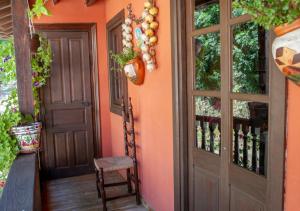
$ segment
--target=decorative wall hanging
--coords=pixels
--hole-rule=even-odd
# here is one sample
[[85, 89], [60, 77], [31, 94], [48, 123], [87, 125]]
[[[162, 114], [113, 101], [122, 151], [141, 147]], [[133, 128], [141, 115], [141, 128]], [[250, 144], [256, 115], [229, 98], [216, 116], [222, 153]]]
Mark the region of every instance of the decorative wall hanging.
[[286, 77], [294, 82], [298, 85], [300, 85], [300, 18], [291, 24], [284, 27], [275, 28], [275, 32], [278, 37], [274, 40], [272, 48], [273, 52], [273, 56], [277, 65], [280, 70]]
[[[116, 61], [120, 65], [120, 69], [125, 72], [126, 75], [134, 84], [139, 85], [143, 84], [145, 75], [145, 66], [147, 71], [151, 72], [157, 67], [156, 62], [156, 55], [155, 46], [157, 45], [158, 39], [156, 34], [159, 25], [156, 19], [159, 10], [155, 5], [154, 0], [147, 0], [144, 4], [144, 9], [141, 17], [137, 18], [133, 13], [132, 8], [132, 4], [127, 5], [128, 16], [125, 20], [125, 22], [122, 26], [122, 36], [123, 52], [116, 54], [111, 55], [112, 59]], [[135, 27], [133, 30], [133, 23], [135, 23]], [[136, 43], [136, 49], [134, 46]]]
[[128, 14], [128, 19], [133, 20], [136, 24], [137, 26], [135, 30], [135, 35], [137, 47], [141, 50], [142, 58], [146, 65], [146, 69], [150, 72], [152, 72], [156, 67], [156, 61], [155, 56], [156, 54], [155, 47], [158, 41], [158, 39], [156, 33], [157, 30], [159, 25], [156, 19], [159, 10], [158, 9], [155, 5], [155, 4], [154, 0], [147, 0], [144, 4], [144, 9], [141, 17], [137, 18], [133, 13], [132, 9], [132, 5], [130, 3], [127, 7], [129, 15]]

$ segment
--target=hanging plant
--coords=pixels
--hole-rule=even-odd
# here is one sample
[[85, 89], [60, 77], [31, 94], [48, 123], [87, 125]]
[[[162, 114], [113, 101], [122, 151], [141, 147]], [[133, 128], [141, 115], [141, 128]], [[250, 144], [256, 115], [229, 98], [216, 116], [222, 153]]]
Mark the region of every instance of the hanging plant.
[[267, 29], [273, 29], [277, 37], [273, 42], [272, 51], [273, 57], [277, 66], [284, 75], [298, 85], [300, 85], [300, 14], [300, 0], [240, 0], [236, 0], [234, 5], [242, 9], [253, 17], [253, 21]]
[[51, 14], [47, 8], [45, 6], [48, 0], [35, 0], [35, 3], [33, 3], [32, 8], [28, 8], [28, 9], [29, 27], [31, 36], [33, 36], [33, 35], [35, 32], [33, 21], [34, 18], [39, 18], [43, 15], [48, 16], [52, 15]]
[[271, 29], [285, 24], [289, 24], [296, 20], [300, 17], [300, 1], [298, 0], [242, 0], [235, 0], [234, 6], [240, 8], [249, 14], [253, 17], [253, 21], [267, 29]]
[[140, 85], [143, 84], [144, 80], [145, 71], [144, 70], [144, 66], [142, 61], [139, 56], [139, 53], [135, 51], [131, 48], [124, 48], [122, 52], [120, 53], [115, 54], [111, 52], [111, 57], [119, 66], [119, 71], [124, 71], [125, 74], [130, 81], [136, 85]]
[[46, 1], [42, 0], [36, 0], [32, 7], [29, 11], [29, 17], [32, 19], [36, 17], [39, 18], [43, 15], [50, 16], [51, 14], [48, 9], [47, 9], [45, 5], [47, 2], [47, 0]]

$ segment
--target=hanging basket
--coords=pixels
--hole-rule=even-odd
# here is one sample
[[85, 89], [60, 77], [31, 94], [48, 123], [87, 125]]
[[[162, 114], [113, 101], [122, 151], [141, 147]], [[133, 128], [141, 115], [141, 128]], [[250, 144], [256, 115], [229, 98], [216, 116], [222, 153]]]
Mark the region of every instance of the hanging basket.
[[17, 139], [21, 154], [22, 153], [31, 153], [36, 152], [39, 148], [40, 144], [40, 140], [42, 124], [40, 122], [36, 122], [28, 125], [20, 126], [13, 127], [11, 130], [12, 134], [15, 135], [16, 139]]
[[275, 28], [274, 31], [278, 37], [274, 40], [272, 47], [273, 58], [274, 58], [276, 64], [280, 70], [287, 78], [291, 80], [298, 85], [300, 85], [300, 18], [290, 24], [286, 24]]
[[145, 73], [145, 69], [143, 61], [138, 57], [136, 58], [131, 60], [126, 64], [124, 68], [124, 72], [127, 77], [130, 81], [136, 85], [141, 85], [144, 83]]

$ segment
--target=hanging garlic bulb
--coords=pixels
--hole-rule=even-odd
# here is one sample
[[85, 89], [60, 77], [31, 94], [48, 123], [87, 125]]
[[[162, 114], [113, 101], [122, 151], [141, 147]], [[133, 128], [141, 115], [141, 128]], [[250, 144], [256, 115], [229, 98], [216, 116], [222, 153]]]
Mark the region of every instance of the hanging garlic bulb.
[[126, 18], [125, 21], [126, 26], [127, 25], [131, 25], [132, 24], [132, 20], [130, 18]]
[[132, 41], [133, 38], [131, 34], [127, 34], [125, 37], [127, 41]]
[[142, 52], [148, 53], [147, 52], [149, 51], [149, 47], [147, 45], [143, 44], [141, 47]]
[[149, 53], [145, 53], [144, 55], [143, 53], [143, 57], [144, 61], [148, 62], [149, 61], [151, 60], [151, 57]]
[[148, 63], [146, 67], [147, 71], [151, 72], [155, 69], [155, 65], [152, 63]]
[[150, 26], [147, 22], [143, 22], [142, 24], [142, 28], [145, 30], [149, 29], [150, 27]]
[[133, 46], [134, 45], [130, 42], [127, 42], [126, 45], [127, 48], [132, 48]]

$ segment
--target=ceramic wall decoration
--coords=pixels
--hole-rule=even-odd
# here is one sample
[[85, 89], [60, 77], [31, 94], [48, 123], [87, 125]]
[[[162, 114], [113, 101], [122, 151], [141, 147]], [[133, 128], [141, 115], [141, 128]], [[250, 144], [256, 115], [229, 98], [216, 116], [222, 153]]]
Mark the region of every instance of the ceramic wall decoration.
[[272, 48], [272, 53], [276, 63], [281, 72], [288, 78], [294, 82], [298, 85], [300, 85], [300, 18], [293, 23], [278, 27], [275, 28], [274, 31], [278, 37], [274, 40]]
[[136, 85], [141, 85], [144, 83], [145, 73], [144, 64], [142, 60], [138, 57], [136, 57], [136, 58], [129, 61], [124, 67], [124, 71], [126, 75], [129, 79], [130, 81]]
[[[114, 61], [118, 63], [121, 71], [123, 71], [130, 81], [137, 85], [143, 84], [145, 75], [145, 68], [151, 73], [156, 67], [156, 60], [155, 58], [156, 54], [155, 47], [158, 41], [157, 34], [157, 30], [159, 25], [156, 19], [158, 14], [158, 9], [155, 5], [154, 0], [147, 0], [144, 4], [144, 9], [141, 17], [137, 18], [133, 13], [131, 4], [127, 5], [128, 16], [125, 20], [125, 22], [122, 26], [122, 37], [123, 51], [116, 54], [112, 53], [111, 56]], [[132, 26], [135, 22], [135, 28]], [[137, 48], [134, 47], [135, 43]]]

